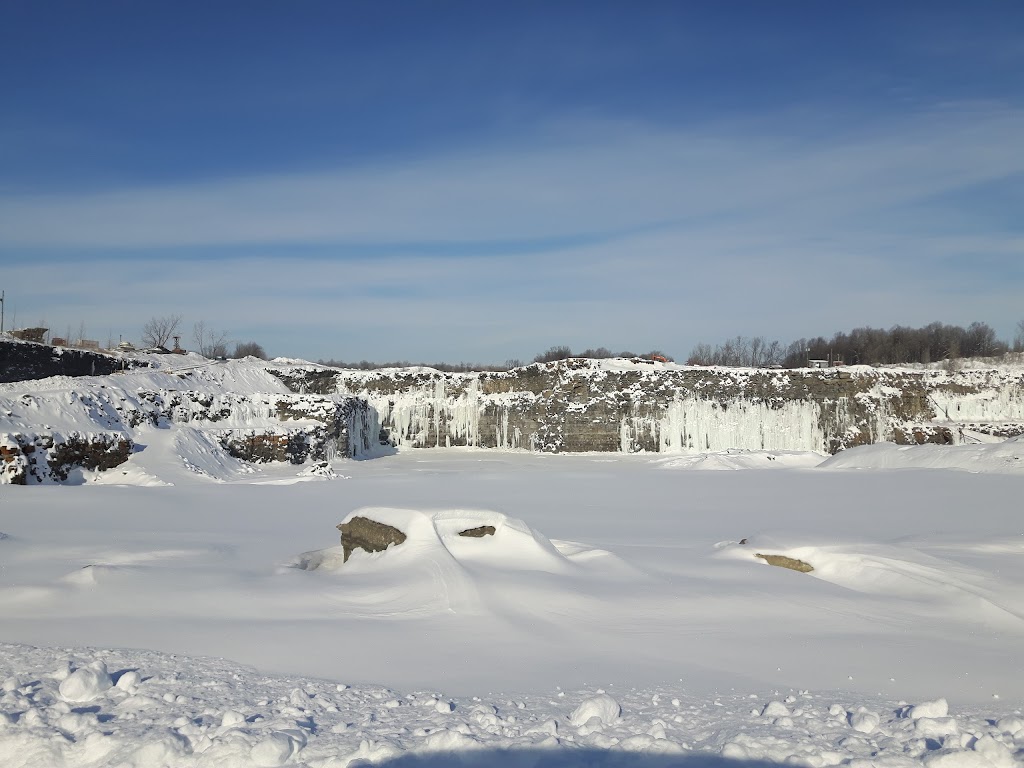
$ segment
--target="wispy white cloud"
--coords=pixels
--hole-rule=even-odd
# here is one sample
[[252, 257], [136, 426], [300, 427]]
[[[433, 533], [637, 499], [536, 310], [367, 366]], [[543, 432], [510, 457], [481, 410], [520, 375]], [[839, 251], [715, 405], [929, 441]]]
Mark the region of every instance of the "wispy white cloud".
[[[3, 282], [21, 310], [59, 330], [86, 320], [93, 337], [134, 337], [149, 316], [173, 312], [263, 342], [271, 352], [310, 357], [438, 359], [490, 361], [529, 356], [555, 343], [641, 350], [656, 346], [683, 357], [697, 341], [714, 341], [740, 332], [788, 339], [863, 325], [987, 320], [1007, 335], [1022, 310], [1024, 242], [1019, 228], [950, 231], [932, 200], [1024, 172], [1024, 112], [963, 104], [894, 122], [808, 139], [805, 131], [741, 131], [734, 127], [678, 132], [633, 125], [564, 125], [545, 142], [317, 174], [249, 178], [48, 198], [6, 197], [0, 201], [0, 242], [5, 248]], [[508, 240], [538, 240], [532, 249], [503, 247]], [[548, 238], [586, 238], [587, 245], [545, 242]], [[985, 265], [964, 278], [967, 259]], [[96, 249], [117, 250], [120, 256], [96, 258]], [[343, 247], [344, 257], [331, 257], [331, 246]]]
[[465, 152], [404, 163], [314, 174], [266, 176], [110, 191], [87, 195], [34, 197], [7, 196], [0, 200], [0, 237], [11, 246], [135, 248], [285, 243], [475, 241], [554, 237], [620, 231], [711, 216], [735, 216], [734, 223], [779, 216], [838, 217], [906, 203], [1024, 170], [1024, 112], [979, 108], [935, 111], [856, 135], [809, 138], [780, 134], [756, 136], [730, 128], [717, 135], [705, 131], [666, 131], [637, 126], [578, 125], [546, 145]]
[[[104, 260], [43, 271], [28, 264], [5, 269], [5, 283], [19, 285], [18, 306], [38, 308], [56, 330], [86, 321], [91, 335], [136, 338], [143, 321], [156, 314], [183, 313], [188, 327], [197, 319], [230, 331], [234, 339], [257, 339], [274, 353], [318, 358], [500, 361], [512, 357], [529, 357], [553, 344], [566, 343], [576, 348], [601, 345], [638, 352], [655, 346], [684, 357], [697, 341], [716, 341], [735, 334], [762, 334], [785, 340], [868, 324], [990, 321], [1006, 335], [1018, 317], [1021, 283], [997, 278], [969, 283], [897, 258], [915, 245], [912, 239], [869, 236], [837, 242], [785, 237], [672, 231], [642, 234], [593, 246], [529, 254], [497, 254], [485, 259], [400, 257], [338, 261], [305, 257], [282, 260], [270, 257], [224, 259], [202, 262]], [[980, 245], [972, 238], [964, 246], [972, 250]]]

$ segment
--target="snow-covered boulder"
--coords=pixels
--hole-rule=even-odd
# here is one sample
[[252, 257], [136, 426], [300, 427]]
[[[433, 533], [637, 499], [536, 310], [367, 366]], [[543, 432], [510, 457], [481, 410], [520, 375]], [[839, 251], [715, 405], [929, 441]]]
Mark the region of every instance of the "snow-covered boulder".
[[600, 694], [584, 700], [569, 716], [569, 720], [572, 725], [578, 727], [588, 724], [591, 720], [596, 718], [601, 724], [607, 725], [615, 723], [621, 716], [622, 711], [619, 702], [608, 694]]
[[112, 687], [112, 681], [104, 663], [100, 661], [96, 661], [71, 673], [60, 685], [58, 690], [62, 698], [71, 703], [80, 703], [89, 702], [95, 699]]
[[935, 700], [923, 702], [913, 707], [909, 710], [908, 715], [911, 719], [928, 718], [944, 718], [948, 716], [948, 701], [944, 698], [940, 698]]

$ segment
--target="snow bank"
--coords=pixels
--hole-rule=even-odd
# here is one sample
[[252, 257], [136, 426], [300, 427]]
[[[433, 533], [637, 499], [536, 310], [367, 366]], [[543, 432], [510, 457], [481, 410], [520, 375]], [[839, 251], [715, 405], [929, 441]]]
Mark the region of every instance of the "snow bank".
[[[371, 507], [354, 510], [342, 522], [347, 523], [356, 518], [365, 518], [399, 529], [407, 539], [378, 553], [355, 549], [346, 563], [341, 546], [306, 552], [287, 562], [287, 566], [309, 571], [330, 572], [345, 580], [351, 600], [390, 615], [422, 615], [439, 612], [486, 614], [501, 612], [492, 592], [522, 576], [543, 575], [550, 598], [561, 592], [563, 599], [571, 599], [581, 580], [604, 583], [642, 578], [640, 572], [607, 551], [575, 542], [552, 541], [522, 521], [492, 510], [422, 510]], [[462, 536], [463, 532], [483, 527], [494, 528], [494, 533], [480, 536]]]
[[[182, 657], [145, 651], [43, 649], [22, 645], [0, 645], [0, 762], [7, 768], [106, 766], [184, 768], [246, 768], [289, 765], [328, 768], [384, 763], [403, 757], [410, 765], [523, 766], [654, 766], [718, 762], [721, 758], [814, 766], [968, 766], [1012, 768], [1024, 758], [1024, 736], [1019, 717], [998, 709], [946, 709], [944, 700], [910, 705], [876, 696], [852, 698], [847, 695], [806, 691], [779, 692], [742, 690], [705, 698], [688, 693], [684, 683], [618, 691], [553, 689], [537, 694], [497, 693], [482, 697], [450, 698], [435, 690], [404, 692], [373, 686], [355, 686], [322, 679], [268, 676], [222, 659]], [[93, 673], [103, 682], [86, 686], [81, 698], [66, 694]]]
[[979, 473], [1024, 474], [1024, 439], [1012, 438], [998, 443], [949, 446], [936, 445], [902, 446], [886, 443], [852, 448], [835, 455], [820, 464], [820, 469], [931, 469], [960, 470]]
[[708, 452], [656, 460], [655, 465], [661, 468], [676, 470], [740, 470], [763, 469], [806, 468], [819, 466], [826, 457], [823, 453], [808, 451], [750, 451], [729, 449], [724, 451]]
[[[251, 462], [284, 461], [296, 464], [327, 461], [352, 455], [371, 456], [380, 452], [379, 427], [367, 416], [365, 403], [345, 397], [293, 393], [259, 361], [253, 359], [220, 363], [174, 355], [152, 357], [174, 359], [160, 368], [135, 370], [104, 377], [56, 378], [0, 385], [0, 482], [68, 481], [66, 467], [105, 470], [130, 462], [121, 471], [102, 479], [106, 482], [154, 484], [165, 482], [156, 466], [140, 471], [130, 454], [144, 452], [153, 441], [152, 429], [176, 432], [175, 445], [181, 449], [179, 460], [199, 476], [226, 481], [245, 474], [232, 456]], [[96, 473], [75, 476], [78, 482], [99, 480]]]

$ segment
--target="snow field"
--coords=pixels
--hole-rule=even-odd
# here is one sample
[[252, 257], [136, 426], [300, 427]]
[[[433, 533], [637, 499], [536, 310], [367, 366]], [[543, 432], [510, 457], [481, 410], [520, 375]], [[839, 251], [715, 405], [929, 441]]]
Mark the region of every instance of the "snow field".
[[[172, 487], [4, 488], [0, 513], [2, 580], [3, 639], [22, 643], [154, 648], [168, 652], [231, 658], [274, 673], [335, 677], [405, 689], [441, 686], [457, 694], [534, 689], [555, 680], [565, 687], [591, 682], [648, 685], [683, 677], [691, 691], [737, 686], [830, 689], [924, 700], [945, 694], [952, 701], [1021, 700], [1024, 682], [1018, 651], [1024, 642], [1024, 565], [1017, 476], [937, 472], [829, 472], [796, 468], [743, 473], [666, 470], [661, 458], [636, 456], [550, 456], [465, 450], [417, 450], [367, 462], [338, 463], [345, 476], [286, 486], [270, 469], [230, 483], [197, 482], [181, 467]], [[373, 555], [359, 551], [342, 567], [336, 524], [356, 514], [377, 515], [407, 528], [407, 543]], [[757, 552], [803, 558], [816, 568], [809, 575], [767, 566]], [[493, 523], [496, 535], [464, 540], [457, 531]]]
[[7, 768], [84, 768], [92, 766], [222, 768], [284, 765], [331, 768], [406, 759], [411, 766], [442, 755], [470, 766], [667, 766], [692, 764], [692, 758], [716, 756], [811, 766], [978, 766], [982, 768], [1014, 768], [1024, 756], [1024, 719], [1019, 711], [949, 710], [945, 700], [909, 703], [846, 694], [727, 691], [711, 697], [689, 695], [683, 682], [650, 688], [551, 690], [522, 695], [495, 695], [451, 698], [436, 691], [404, 693], [377, 686], [356, 686], [319, 679], [269, 676], [224, 660], [135, 651], [42, 648], [0, 644], [0, 761]]
[[[603, 454], [564, 456], [465, 449], [410, 450], [378, 459], [302, 466], [249, 465], [225, 455], [201, 421], [131, 429], [140, 450], [114, 471], [76, 476], [87, 488], [0, 486], [0, 744], [0, 766], [252, 766], [443, 765], [530, 766], [616, 765], [659, 768], [724, 758], [808, 765], [1010, 768], [1024, 763], [1024, 536], [1020, 514], [1024, 439], [972, 446], [866, 446], [828, 459], [811, 452], [732, 449], [666, 456]], [[17, 427], [117, 427], [130, 385], [118, 374], [83, 395], [70, 380], [0, 386], [0, 418]], [[263, 363], [221, 364], [175, 358], [176, 370], [124, 374], [146, 390], [280, 392]], [[374, 554], [358, 551], [343, 565], [336, 525], [358, 514], [397, 526], [409, 536], [405, 543]], [[263, 418], [274, 397], [242, 404], [226, 423], [247, 426]], [[443, 414], [474, 435], [473, 389]], [[810, 574], [769, 566], [757, 553], [787, 556], [813, 565]], [[406, 413], [409, 433], [422, 429], [434, 391]], [[779, 412], [773, 431], [804, 430], [802, 415]], [[737, 427], [752, 446], [776, 445], [747, 425]], [[470, 540], [459, 531], [492, 524], [495, 535]], [[732, 417], [755, 418], [738, 407]]]

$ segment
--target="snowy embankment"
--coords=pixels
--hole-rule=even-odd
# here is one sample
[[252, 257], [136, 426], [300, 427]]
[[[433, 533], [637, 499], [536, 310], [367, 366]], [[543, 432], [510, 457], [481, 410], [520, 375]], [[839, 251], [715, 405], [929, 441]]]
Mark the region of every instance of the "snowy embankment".
[[911, 469], [933, 469], [960, 470], [979, 473], [997, 473], [1024, 474], [1024, 438], [1011, 438], [1004, 441], [953, 446], [926, 445], [914, 446], [902, 446], [889, 443], [851, 448], [825, 460], [820, 465], [821, 469], [868, 470]]
[[[340, 397], [292, 393], [257, 360], [218, 362], [192, 356], [162, 355], [149, 367], [101, 377], [59, 377], [0, 385], [0, 483], [97, 482], [124, 481], [154, 484], [174, 481], [158, 471], [183, 468], [217, 481], [260, 472], [258, 464], [268, 461], [297, 463], [330, 460], [335, 455], [368, 454], [378, 445], [363, 403]], [[175, 451], [179, 455], [169, 464], [165, 461]]]
[[449, 697], [438, 691], [408, 692], [315, 679], [268, 676], [221, 659], [183, 657], [144, 651], [99, 651], [87, 649], [43, 649], [0, 643], [0, 762], [7, 768], [79, 768], [109, 766], [128, 768], [244, 768], [292, 765], [310, 768], [345, 768], [356, 765], [465, 766], [500, 768], [613, 766], [648, 768], [727, 765], [720, 758], [811, 766], [847, 765], [853, 768], [929, 766], [933, 768], [1014, 768], [1024, 756], [1024, 719], [1020, 712], [951, 708], [944, 699], [908, 703], [879, 697], [807, 691], [757, 693], [732, 691], [708, 698], [689, 694], [683, 681], [650, 688], [549, 690], [528, 695]]

